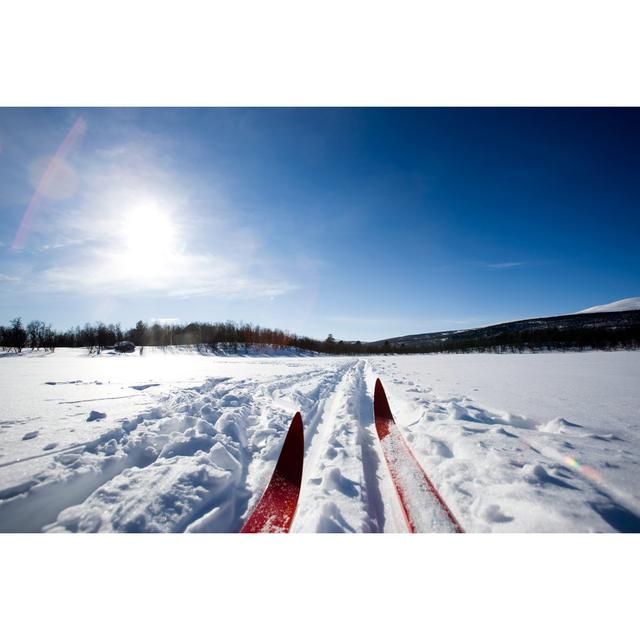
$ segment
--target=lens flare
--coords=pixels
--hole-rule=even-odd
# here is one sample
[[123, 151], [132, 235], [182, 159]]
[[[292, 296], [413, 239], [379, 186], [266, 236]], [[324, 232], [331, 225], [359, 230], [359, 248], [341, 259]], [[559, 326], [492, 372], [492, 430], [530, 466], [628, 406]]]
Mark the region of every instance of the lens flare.
[[567, 455], [563, 457], [563, 462], [566, 466], [575, 470], [584, 475], [590, 479], [597, 482], [601, 481], [601, 474], [596, 470], [586, 465], [582, 464], [574, 458]]
[[22, 246], [26, 234], [35, 211], [43, 198], [47, 196], [51, 191], [51, 182], [61, 166], [65, 166], [64, 161], [67, 156], [74, 145], [84, 133], [86, 129], [86, 122], [83, 117], [78, 117], [70, 129], [54, 155], [50, 159], [45, 170], [40, 178], [34, 193], [24, 213], [12, 244], [12, 249], [16, 249]]

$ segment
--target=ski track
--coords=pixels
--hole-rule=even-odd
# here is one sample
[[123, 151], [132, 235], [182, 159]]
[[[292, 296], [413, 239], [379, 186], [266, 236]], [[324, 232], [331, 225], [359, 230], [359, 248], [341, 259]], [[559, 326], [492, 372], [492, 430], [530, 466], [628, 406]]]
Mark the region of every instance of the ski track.
[[50, 453], [53, 461], [47, 469], [28, 481], [5, 489], [0, 494], [0, 531], [238, 531], [246, 513], [258, 500], [268, 483], [293, 412], [299, 408], [303, 411], [309, 428], [313, 429], [321, 414], [325, 398], [337, 384], [351, 364], [336, 363], [336, 367], [324, 367], [262, 381], [212, 379], [197, 387], [168, 394], [157, 407], [121, 424], [94, 440]]
[[[559, 418], [546, 423], [484, 407], [465, 395], [439, 396], [384, 359], [338, 358], [288, 374], [263, 379], [211, 378], [200, 385], [164, 393], [151, 408], [130, 419], [123, 420], [93, 440], [54, 450], [55, 442], [46, 445], [42, 454], [1, 464], [0, 468], [38, 458], [52, 459], [48, 467], [31, 478], [0, 490], [0, 531], [237, 532], [267, 487], [293, 414], [300, 409], [305, 428], [305, 459], [300, 497], [292, 532], [406, 532], [406, 524], [374, 427], [372, 399], [376, 376], [383, 380], [396, 423], [416, 457], [466, 532], [513, 531], [640, 531], [640, 515], [637, 496], [629, 495], [604, 480], [601, 473], [586, 463], [610, 444], [611, 457], [632, 455], [616, 445], [617, 435], [591, 432], [587, 427]], [[573, 456], [578, 450], [584, 463], [578, 464]], [[154, 384], [131, 386], [142, 390]]]

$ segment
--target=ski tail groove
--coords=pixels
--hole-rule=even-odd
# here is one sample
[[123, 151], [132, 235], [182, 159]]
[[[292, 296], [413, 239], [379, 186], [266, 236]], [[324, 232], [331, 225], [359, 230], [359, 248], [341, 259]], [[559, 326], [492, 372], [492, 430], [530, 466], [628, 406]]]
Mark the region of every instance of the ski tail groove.
[[289, 532], [297, 507], [301, 484], [304, 453], [304, 429], [301, 415], [298, 411], [292, 420], [274, 471], [268, 486], [260, 500], [242, 528], [240, 533], [285, 533]]
[[418, 532], [424, 524], [423, 510], [432, 512], [431, 525], [435, 531], [464, 533], [463, 529], [413, 453], [395, 423], [382, 383], [378, 377], [375, 384], [374, 397], [374, 413], [376, 430], [382, 446], [384, 456], [400, 501], [409, 532]]

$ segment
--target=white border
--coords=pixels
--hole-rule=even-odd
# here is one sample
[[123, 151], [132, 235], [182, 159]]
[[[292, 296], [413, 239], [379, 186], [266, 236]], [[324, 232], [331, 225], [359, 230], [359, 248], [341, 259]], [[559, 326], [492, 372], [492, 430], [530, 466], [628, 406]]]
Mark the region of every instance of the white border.
[[640, 103], [640, 84], [636, 81], [640, 42], [637, 32], [640, 4], [630, 0], [507, 0], [391, 1], [369, 0], [238, 0], [225, 2], [145, 0], [113, 0], [104, 3], [81, 0], [26, 0], [3, 4], [0, 55], [2, 62], [1, 102], [5, 105], [193, 106], [198, 105], [636, 105]]
[[323, 638], [507, 638], [631, 638], [637, 627], [637, 577], [640, 567], [637, 535], [550, 534], [546, 535], [371, 535], [349, 536], [313, 535], [266, 536], [220, 535], [2, 535], [1, 626], [3, 637], [126, 638]]

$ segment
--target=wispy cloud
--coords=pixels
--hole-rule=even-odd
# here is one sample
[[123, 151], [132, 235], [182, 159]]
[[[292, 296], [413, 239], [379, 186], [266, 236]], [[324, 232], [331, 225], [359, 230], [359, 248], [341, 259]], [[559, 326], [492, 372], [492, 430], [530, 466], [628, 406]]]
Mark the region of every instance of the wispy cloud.
[[494, 270], [500, 270], [516, 268], [522, 266], [526, 264], [525, 262], [501, 262], [499, 263], [487, 263], [487, 268]]
[[223, 298], [241, 298], [246, 299], [279, 296], [295, 289], [294, 285], [278, 277], [261, 276], [248, 264], [239, 264], [225, 257], [211, 254], [177, 254], [166, 258], [163, 264], [147, 270], [137, 261], [129, 267], [127, 254], [108, 250], [91, 249], [67, 258], [65, 266], [55, 265], [34, 273], [28, 289], [35, 292], [68, 293], [95, 295], [115, 295], [125, 297], [133, 295], [164, 295], [180, 298], [188, 298], [208, 295]]
[[10, 276], [2, 273], [0, 273], [0, 282], [9, 283], [15, 283], [20, 281], [20, 278], [14, 276]]

